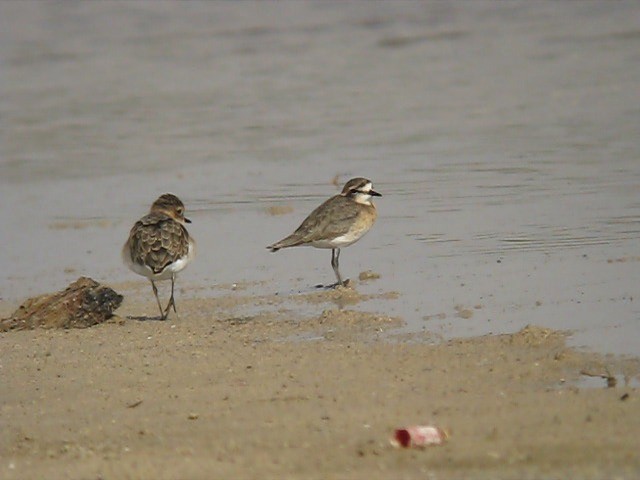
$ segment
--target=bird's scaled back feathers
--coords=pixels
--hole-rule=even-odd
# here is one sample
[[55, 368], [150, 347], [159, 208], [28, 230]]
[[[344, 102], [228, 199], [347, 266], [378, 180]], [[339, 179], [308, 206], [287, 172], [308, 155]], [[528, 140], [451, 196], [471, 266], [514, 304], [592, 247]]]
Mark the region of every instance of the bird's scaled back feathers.
[[188, 232], [182, 225], [163, 213], [151, 213], [138, 220], [130, 232], [129, 241], [130, 252], [132, 262], [139, 265], [149, 267], [156, 274], [160, 273], [169, 265], [188, 255], [190, 240]]

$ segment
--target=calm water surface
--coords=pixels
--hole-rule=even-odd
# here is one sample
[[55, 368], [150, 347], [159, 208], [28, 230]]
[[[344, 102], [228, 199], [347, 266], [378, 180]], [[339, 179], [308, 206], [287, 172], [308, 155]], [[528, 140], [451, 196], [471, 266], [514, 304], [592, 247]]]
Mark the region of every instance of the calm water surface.
[[[112, 283], [136, 278], [120, 264], [119, 251], [130, 227], [158, 194], [171, 190], [185, 200], [194, 222], [191, 229], [199, 244], [199, 260], [180, 277], [183, 287], [259, 280], [258, 293], [296, 294], [333, 279], [327, 250], [296, 249], [269, 255], [263, 247], [287, 234], [321, 201], [338, 190], [330, 181], [366, 175], [384, 195], [377, 203], [381, 217], [369, 236], [342, 253], [341, 269], [347, 277], [371, 268], [382, 278], [357, 288], [364, 293], [398, 291], [399, 299], [368, 302], [357, 307], [404, 317], [408, 333], [427, 330], [444, 337], [509, 332], [531, 324], [576, 331], [571, 342], [606, 352], [640, 353], [640, 329], [640, 3], [630, 2], [347, 2], [323, 3], [5, 2], [0, 5], [0, 186], [2, 193], [0, 298], [13, 306], [26, 296], [58, 289], [81, 274]], [[293, 206], [287, 215], [269, 215], [268, 206]], [[472, 311], [471, 319], [458, 316], [461, 308]]]

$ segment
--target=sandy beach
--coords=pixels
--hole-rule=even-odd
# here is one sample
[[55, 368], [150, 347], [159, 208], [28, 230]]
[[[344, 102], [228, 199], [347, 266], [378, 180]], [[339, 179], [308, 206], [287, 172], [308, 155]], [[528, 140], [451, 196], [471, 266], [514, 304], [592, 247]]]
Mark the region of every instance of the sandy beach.
[[[216, 299], [180, 301], [180, 319], [139, 321], [120, 318], [87, 330], [41, 330], [3, 334], [3, 375], [2, 434], [0, 448], [3, 453], [2, 478], [44, 478], [439, 478], [634, 478], [640, 468], [637, 434], [640, 427], [640, 399], [637, 388], [640, 363], [637, 359], [621, 359], [568, 349], [563, 333], [532, 326], [514, 334], [434, 343], [428, 334], [418, 337], [393, 336], [401, 320], [353, 310], [359, 295], [353, 290], [301, 294], [294, 302], [318, 307], [319, 314], [305, 318], [285, 311], [287, 303], [277, 297], [253, 298], [231, 288]], [[389, 445], [394, 429], [416, 424], [438, 425], [450, 434], [448, 443], [419, 450], [399, 450]], [[235, 317], [233, 312], [246, 302], [276, 305], [282, 313]], [[615, 387], [607, 388], [605, 379], [594, 377], [586, 389], [582, 373], [612, 375], [619, 380]], [[152, 301], [128, 303], [126, 310], [136, 315], [155, 309]], [[333, 304], [341, 298], [349, 305], [341, 309]]]

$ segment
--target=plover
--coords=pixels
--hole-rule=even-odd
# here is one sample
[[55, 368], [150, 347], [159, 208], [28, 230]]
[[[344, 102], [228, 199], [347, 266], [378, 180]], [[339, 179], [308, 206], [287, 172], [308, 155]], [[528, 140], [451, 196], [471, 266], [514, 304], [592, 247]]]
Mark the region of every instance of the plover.
[[332, 249], [331, 263], [338, 282], [332, 286], [342, 286], [346, 285], [339, 272], [339, 263], [340, 249], [354, 243], [367, 233], [377, 218], [376, 209], [370, 197], [382, 195], [372, 189], [372, 181], [359, 177], [349, 180], [344, 186], [341, 193], [330, 198], [314, 210], [291, 235], [267, 247], [272, 253], [283, 248], [308, 245], [318, 248]]
[[[125, 263], [135, 273], [145, 276], [150, 280], [161, 314], [161, 319], [165, 320], [171, 307], [177, 314], [174, 296], [174, 286], [177, 273], [183, 270], [195, 256], [195, 243], [183, 224], [192, 222], [184, 214], [185, 208], [183, 202], [176, 196], [170, 193], [164, 193], [152, 205], [149, 213], [136, 222], [130, 232], [129, 237], [122, 250], [122, 256]], [[165, 309], [161, 306], [155, 282], [171, 279], [171, 297]]]

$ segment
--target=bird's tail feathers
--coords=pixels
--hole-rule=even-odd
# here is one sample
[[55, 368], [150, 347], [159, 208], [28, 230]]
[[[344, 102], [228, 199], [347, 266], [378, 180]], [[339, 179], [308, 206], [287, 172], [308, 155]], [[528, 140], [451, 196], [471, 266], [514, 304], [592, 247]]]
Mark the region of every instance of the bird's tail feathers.
[[282, 248], [293, 247], [301, 244], [300, 238], [296, 235], [291, 235], [267, 247], [271, 252], [275, 252]]

